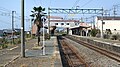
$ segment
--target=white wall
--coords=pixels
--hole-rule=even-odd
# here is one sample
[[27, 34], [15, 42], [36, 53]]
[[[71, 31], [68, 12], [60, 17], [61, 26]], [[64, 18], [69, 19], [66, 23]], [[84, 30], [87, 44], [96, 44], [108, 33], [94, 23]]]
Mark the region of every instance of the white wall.
[[[63, 27], [65, 27], [63, 28], [70, 27], [68, 28], [76, 26], [74, 22], [50, 22], [50, 26]], [[58, 25], [55, 25], [55, 23], [58, 23]], [[64, 25], [61, 25], [61, 23], [64, 23]], [[66, 24], [69, 23], [69, 25]]]
[[[105, 24], [103, 24], [103, 31], [107, 30], [105, 29], [109, 29], [113, 32], [112, 33], [116, 31], [114, 30], [115, 28], [117, 32], [120, 33], [120, 20], [103, 20], [104, 23], [105, 21]], [[95, 25], [98, 29], [102, 30], [102, 21], [101, 20], [94, 20], [96, 21]]]

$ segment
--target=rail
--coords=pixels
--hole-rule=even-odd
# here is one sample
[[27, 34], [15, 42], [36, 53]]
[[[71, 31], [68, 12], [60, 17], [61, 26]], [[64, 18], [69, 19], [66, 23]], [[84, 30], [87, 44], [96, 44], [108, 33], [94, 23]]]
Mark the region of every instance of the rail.
[[80, 38], [75, 38], [71, 36], [69, 37], [70, 36], [65, 36], [68, 38], [82, 45], [87, 47], [100, 53], [110, 58], [115, 60], [116, 61], [120, 62], [120, 55], [110, 51], [102, 48], [88, 43], [79, 39]]
[[69, 43], [67, 42], [65, 38], [62, 39], [58, 41], [60, 41], [63, 52], [64, 55], [66, 60], [67, 60], [68, 64], [69, 67], [88, 67], [88, 65], [85, 61], [80, 55], [79, 53], [74, 46], [73, 46]]

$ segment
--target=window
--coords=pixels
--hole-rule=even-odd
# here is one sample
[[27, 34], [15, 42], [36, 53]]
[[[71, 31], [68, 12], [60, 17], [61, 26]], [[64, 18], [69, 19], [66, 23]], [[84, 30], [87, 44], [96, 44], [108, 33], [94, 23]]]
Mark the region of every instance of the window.
[[74, 24], [77, 25], [77, 23]]
[[58, 25], [58, 23], [55, 23], [55, 25]]
[[61, 25], [64, 25], [64, 23], [61, 23]]
[[106, 29], [106, 31], [112, 31], [110, 29]]
[[69, 25], [69, 23], [65, 24], [68, 25]]

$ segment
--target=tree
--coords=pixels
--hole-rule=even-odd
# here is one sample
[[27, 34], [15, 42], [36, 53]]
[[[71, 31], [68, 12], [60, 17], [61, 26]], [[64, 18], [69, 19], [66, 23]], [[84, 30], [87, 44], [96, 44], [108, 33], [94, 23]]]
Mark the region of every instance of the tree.
[[34, 14], [30, 15], [30, 16], [34, 18], [31, 20], [35, 22], [33, 23], [37, 25], [37, 31], [38, 41], [38, 45], [39, 47], [40, 37], [40, 31], [39, 33], [41, 26], [42, 28], [42, 22], [41, 17], [45, 15], [40, 14], [44, 11], [45, 11], [45, 8], [42, 8], [40, 5], [39, 7], [34, 7], [33, 10], [34, 11], [30, 11]]

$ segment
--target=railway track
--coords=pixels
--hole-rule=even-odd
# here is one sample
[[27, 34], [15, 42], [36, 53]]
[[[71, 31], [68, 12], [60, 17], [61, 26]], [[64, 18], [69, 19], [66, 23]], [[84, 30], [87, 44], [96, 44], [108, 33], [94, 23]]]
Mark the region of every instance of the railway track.
[[66, 61], [68, 63], [67, 66], [64, 67], [88, 67], [88, 65], [80, 55], [77, 51], [75, 47], [74, 49], [74, 46], [70, 45], [66, 40], [66, 39], [63, 38], [59, 40], [59, 41], [61, 45], [61, 49], [63, 53], [64, 57], [64, 61]]
[[120, 55], [115, 53], [102, 48], [88, 43], [83, 41], [78, 38], [77, 39], [73, 37], [65, 36], [68, 38], [82, 45], [87, 47], [100, 53], [118, 62], [120, 62]]

